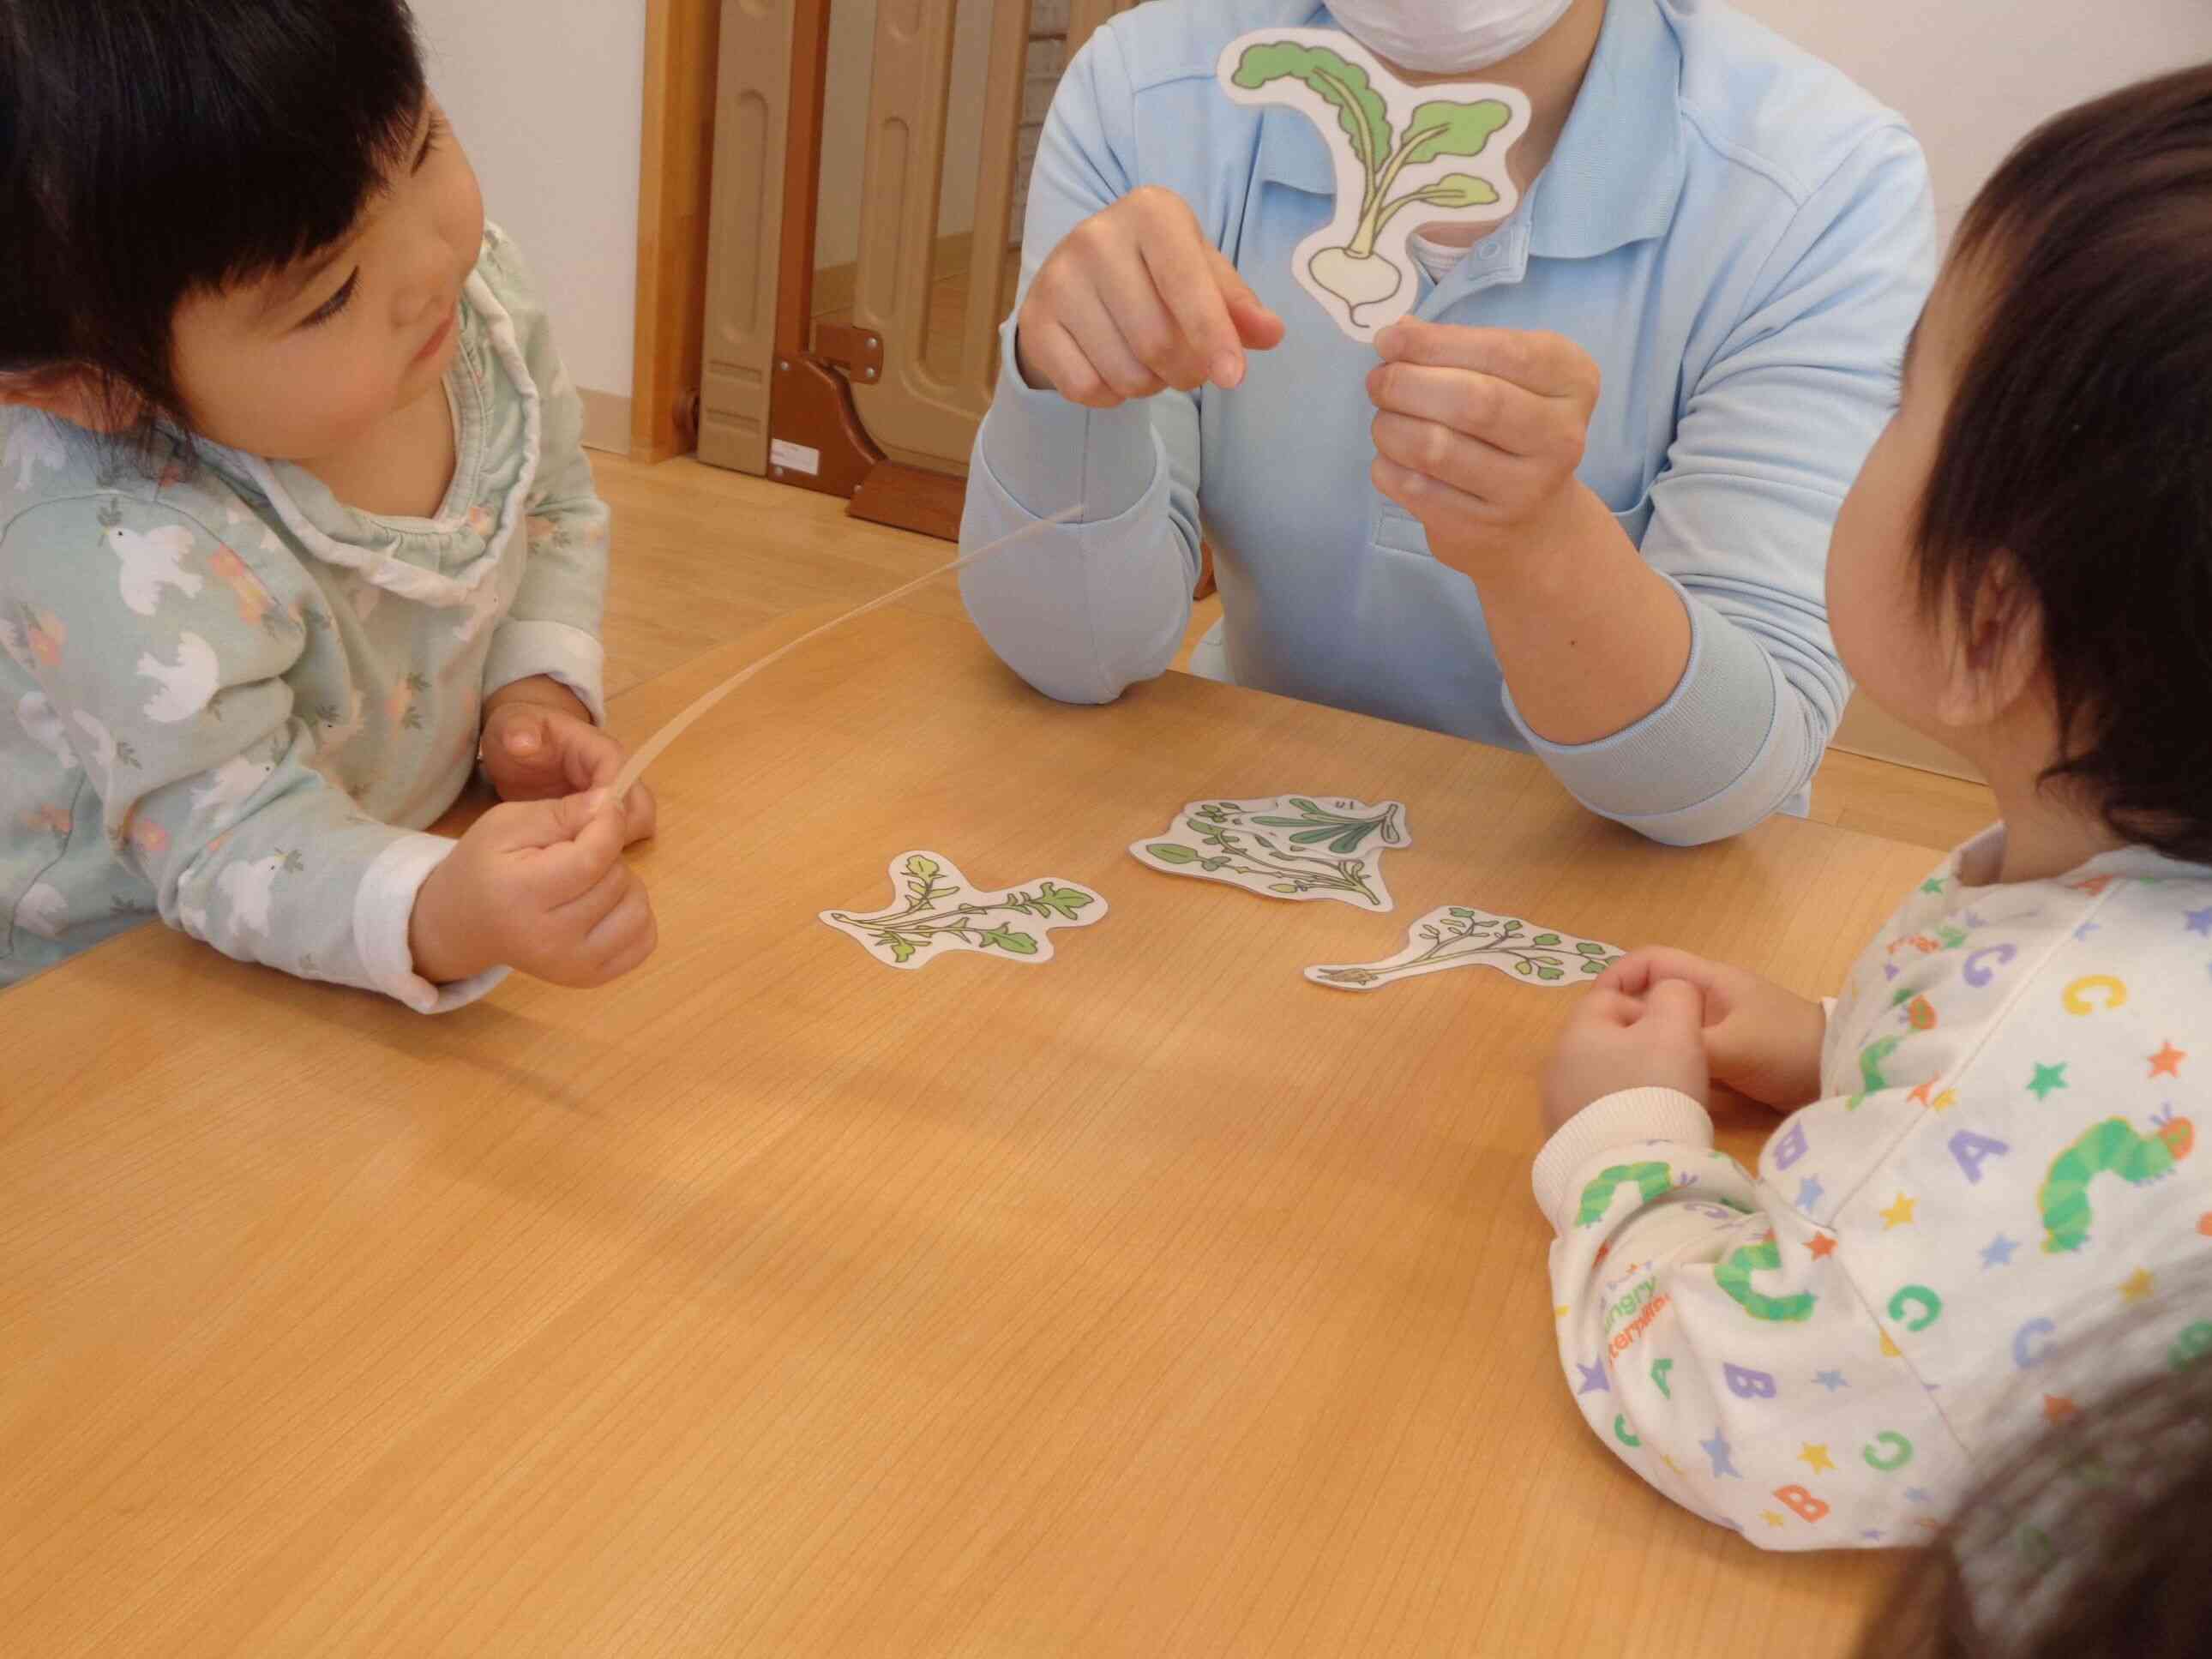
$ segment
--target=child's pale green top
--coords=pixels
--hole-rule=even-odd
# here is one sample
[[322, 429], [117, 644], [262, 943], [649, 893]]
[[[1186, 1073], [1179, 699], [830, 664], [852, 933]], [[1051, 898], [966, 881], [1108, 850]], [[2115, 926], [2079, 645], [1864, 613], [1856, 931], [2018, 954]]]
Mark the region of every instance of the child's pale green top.
[[170, 445], [149, 471], [105, 440], [32, 412], [0, 410], [0, 988], [155, 915], [233, 957], [392, 995], [426, 1012], [459, 1005], [490, 983], [434, 988], [415, 975], [408, 940], [415, 894], [453, 843], [421, 832], [453, 805], [473, 771], [484, 696], [519, 678], [552, 676], [599, 714], [607, 521], [580, 447], [581, 405], [556, 356], [542, 307], [511, 244], [494, 228], [463, 301], [459, 356], [447, 381], [457, 442], [457, 472], [435, 520], [380, 519], [345, 507], [302, 468], [201, 446], [196, 459]]

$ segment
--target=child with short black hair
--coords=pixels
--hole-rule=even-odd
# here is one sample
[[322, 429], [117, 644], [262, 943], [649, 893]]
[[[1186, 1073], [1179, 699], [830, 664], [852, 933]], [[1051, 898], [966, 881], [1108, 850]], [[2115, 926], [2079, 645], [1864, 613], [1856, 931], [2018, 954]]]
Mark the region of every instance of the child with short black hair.
[[[475, 176], [427, 88], [410, 13], [400, 0], [0, 0], [0, 988], [155, 915], [230, 955], [444, 1010], [483, 993], [507, 964], [569, 985], [597, 984], [637, 966], [654, 946], [652, 906], [622, 852], [653, 828], [650, 796], [605, 801], [624, 753], [599, 726], [607, 519], [580, 447], [581, 409], [515, 250], [485, 219]], [[421, 833], [453, 805], [479, 761], [505, 799], [458, 842]]]
[[[1591, 1425], [1623, 1460], [1675, 1499], [1771, 1548], [1922, 1542], [2023, 1425], [2069, 1420], [2080, 1404], [2045, 1378], [2047, 1358], [2095, 1311], [2130, 1305], [2176, 1340], [2198, 1316], [2166, 1288], [2176, 1270], [2212, 1251], [2212, 1197], [2185, 1175], [2212, 1085], [2212, 65], [2132, 88], [2057, 119], [2019, 148], [1976, 201], [1908, 356], [1901, 405], [1838, 518], [1828, 577], [1831, 619], [1846, 666], [1875, 702], [1979, 765], [2003, 816], [1913, 893], [1826, 1008], [1740, 970], [1668, 951], [1641, 951], [1614, 967], [1573, 1013], [1544, 1081], [1551, 1139], [1534, 1170], [1538, 1199], [1558, 1233], [1552, 1261], [1564, 1370]], [[1798, 1114], [1767, 1143], [1756, 1180], [1711, 1146], [1711, 1080]]]
[[2201, 1652], [2212, 1622], [2212, 1273], [2199, 1267], [2168, 1287], [2175, 1304], [2195, 1305], [2203, 1316], [2174, 1335], [2169, 1318], [2128, 1310], [2090, 1323], [2078, 1343], [2051, 1361], [2051, 1383], [2081, 1405], [2078, 1413], [2003, 1449], [1946, 1532], [1908, 1568], [1890, 1600], [1870, 1619], [1861, 1651], [1865, 1659], [2136, 1659]]

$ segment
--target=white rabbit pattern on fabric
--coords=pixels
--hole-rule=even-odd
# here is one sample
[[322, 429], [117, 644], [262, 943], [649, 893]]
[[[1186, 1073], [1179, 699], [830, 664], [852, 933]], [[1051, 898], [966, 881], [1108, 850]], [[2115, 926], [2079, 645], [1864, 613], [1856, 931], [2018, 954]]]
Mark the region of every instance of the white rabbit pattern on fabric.
[[0, 989], [155, 915], [235, 957], [393, 995], [424, 1011], [455, 1006], [483, 987], [434, 988], [415, 976], [404, 945], [415, 891], [452, 844], [422, 834], [459, 795], [473, 769], [484, 697], [534, 676], [558, 679], [602, 716], [600, 629], [606, 561], [606, 518], [582, 450], [580, 402], [548, 391], [562, 378], [545, 316], [513, 246], [493, 228], [461, 306], [459, 352], [446, 384], [454, 418], [455, 472], [434, 519], [385, 520], [344, 507], [307, 470], [163, 434], [144, 466], [118, 459], [113, 443], [29, 411], [0, 409]]

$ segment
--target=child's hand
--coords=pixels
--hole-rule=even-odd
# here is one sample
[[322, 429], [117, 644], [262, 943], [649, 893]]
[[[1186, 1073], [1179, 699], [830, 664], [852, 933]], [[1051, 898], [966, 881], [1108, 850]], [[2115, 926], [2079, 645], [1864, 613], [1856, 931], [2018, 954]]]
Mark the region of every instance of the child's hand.
[[[506, 687], [486, 702], [480, 757], [486, 773], [502, 801], [551, 800], [611, 786], [628, 757], [619, 741], [592, 723], [580, 702], [556, 682], [537, 678]], [[640, 784], [624, 803], [627, 839], [632, 842], [652, 836], [656, 826], [657, 805], [650, 791]]]
[[1665, 948], [1634, 951], [1614, 963], [1597, 982], [1598, 988], [1644, 998], [1660, 982], [1676, 981], [1694, 987], [1703, 1000], [1704, 1042], [1713, 1078], [1751, 1098], [1780, 1109], [1796, 1109], [1820, 1094], [1820, 1065], [1826, 1021], [1821, 1006], [1744, 969]]
[[1662, 981], [1640, 998], [1599, 985], [1580, 1000], [1544, 1073], [1542, 1093], [1547, 1129], [1553, 1132], [1595, 1100], [1626, 1090], [1650, 1086], [1674, 1089], [1705, 1104], [1709, 1092], [1708, 1066], [1700, 1032], [1702, 1000], [1696, 988], [1680, 981]]
[[657, 927], [647, 888], [623, 860], [625, 817], [598, 792], [556, 800], [505, 804], [486, 813], [424, 883], [416, 897], [410, 931], [416, 972], [434, 983], [455, 983], [503, 964], [556, 984], [578, 988], [598, 988], [635, 969], [657, 946]]

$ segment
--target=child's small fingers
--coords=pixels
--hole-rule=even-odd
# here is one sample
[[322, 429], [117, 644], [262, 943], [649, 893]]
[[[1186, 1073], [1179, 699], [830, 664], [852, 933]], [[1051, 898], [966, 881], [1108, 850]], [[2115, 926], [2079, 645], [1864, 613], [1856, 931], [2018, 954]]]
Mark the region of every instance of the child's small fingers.
[[1666, 1027], [1698, 1034], [1703, 1025], [1704, 998], [1697, 987], [1680, 979], [1662, 979], [1654, 984], [1643, 1002], [1643, 1018]]
[[605, 967], [627, 956], [654, 928], [654, 915], [649, 896], [642, 883], [633, 880], [628, 889], [585, 938], [583, 948]]
[[551, 909], [549, 919], [561, 929], [563, 936], [579, 941], [579, 948], [590, 953], [592, 937], [640, 884], [627, 866], [618, 861], [603, 873], [594, 884], [578, 896]]
[[641, 784], [633, 787], [624, 801], [626, 844], [634, 844], [652, 838], [657, 831], [657, 799], [648, 787]]

